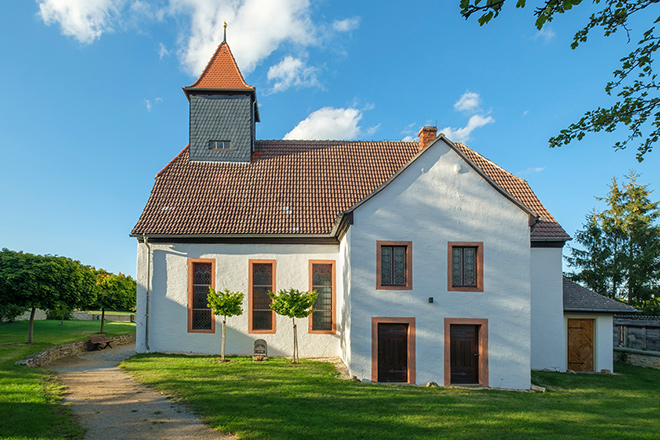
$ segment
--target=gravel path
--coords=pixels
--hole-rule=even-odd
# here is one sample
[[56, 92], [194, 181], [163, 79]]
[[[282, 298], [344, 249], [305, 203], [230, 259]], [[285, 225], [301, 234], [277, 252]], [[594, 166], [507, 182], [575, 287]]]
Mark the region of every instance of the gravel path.
[[87, 352], [74, 358], [64, 359], [52, 364], [48, 367], [56, 372], [60, 381], [67, 389], [68, 393], [64, 398], [64, 402], [70, 405], [82, 426], [87, 429], [85, 440], [134, 439], [195, 439], [204, 440], [219, 439], [228, 440], [236, 438], [220, 434], [202, 423], [199, 418], [179, 404], [168, 400], [167, 396], [156, 392], [136, 382], [132, 378], [117, 367], [119, 363], [135, 354], [135, 345], [129, 344], [99, 351]]

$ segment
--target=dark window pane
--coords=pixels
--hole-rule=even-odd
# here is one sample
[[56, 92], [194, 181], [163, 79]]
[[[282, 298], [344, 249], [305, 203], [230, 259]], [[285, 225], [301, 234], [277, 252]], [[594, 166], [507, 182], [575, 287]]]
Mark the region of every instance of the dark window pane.
[[207, 303], [208, 305], [208, 299], [207, 301], [209, 291], [207, 286], [193, 286], [193, 293], [192, 297], [193, 301], [192, 307], [196, 309], [201, 308], [208, 308]]
[[392, 277], [393, 259], [392, 251], [392, 247], [388, 246], [381, 246], [381, 285], [391, 285], [393, 281]]
[[332, 264], [312, 264], [313, 270], [313, 286], [332, 286]]
[[393, 248], [394, 261], [393, 262], [393, 284], [398, 285], [406, 285], [406, 248], [399, 246]]
[[192, 314], [192, 329], [199, 330], [212, 330], [212, 314], [210, 309], [202, 310], [197, 310], [193, 309]]
[[263, 311], [253, 311], [253, 330], [272, 330], [272, 312], [268, 311], [269, 312]]
[[264, 286], [272, 286], [272, 264], [253, 264], [253, 285]]
[[332, 331], [332, 311], [315, 311], [312, 315], [313, 323], [312, 321], [313, 330], [322, 331]]
[[464, 286], [476, 286], [476, 248], [464, 248]]
[[452, 250], [452, 286], [463, 286], [463, 280], [462, 275], [463, 271], [462, 266], [463, 268], [463, 257], [462, 248], [454, 247]]
[[253, 309], [257, 310], [261, 309], [262, 310], [270, 310], [270, 304], [273, 302], [267, 292], [271, 289], [263, 287], [253, 287]]
[[193, 263], [193, 284], [200, 284], [211, 285], [212, 277], [212, 263]]

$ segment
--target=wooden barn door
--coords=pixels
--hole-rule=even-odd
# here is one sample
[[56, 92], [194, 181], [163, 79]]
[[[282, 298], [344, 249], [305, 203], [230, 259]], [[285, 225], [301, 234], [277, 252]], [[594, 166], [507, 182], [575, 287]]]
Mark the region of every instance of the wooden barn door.
[[378, 382], [408, 382], [408, 367], [407, 363], [408, 351], [408, 346], [407, 342], [408, 334], [408, 324], [390, 323], [378, 323]]
[[568, 368], [574, 371], [593, 371], [594, 367], [593, 356], [594, 358], [593, 341], [594, 341], [593, 334], [594, 321], [590, 319], [568, 319]]
[[451, 384], [475, 384], [479, 383], [479, 373], [478, 369], [479, 361], [479, 351], [478, 334], [480, 326], [476, 325], [452, 324], [450, 327], [450, 350]]

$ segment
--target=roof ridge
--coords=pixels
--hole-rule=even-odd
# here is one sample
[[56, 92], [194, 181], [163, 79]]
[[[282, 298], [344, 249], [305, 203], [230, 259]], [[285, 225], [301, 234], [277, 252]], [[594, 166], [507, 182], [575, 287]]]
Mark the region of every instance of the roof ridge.
[[504, 168], [488, 158], [464, 144], [459, 142], [453, 142], [460, 148], [464, 148], [469, 150], [494, 166], [511, 176], [526, 183], [528, 182], [525, 179], [518, 176]]

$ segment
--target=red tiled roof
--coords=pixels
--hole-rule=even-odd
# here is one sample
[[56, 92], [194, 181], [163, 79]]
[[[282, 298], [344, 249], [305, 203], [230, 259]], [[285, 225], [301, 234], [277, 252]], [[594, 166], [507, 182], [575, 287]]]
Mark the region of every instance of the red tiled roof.
[[185, 89], [195, 88], [212, 89], [239, 89], [254, 90], [254, 87], [248, 85], [243, 78], [235, 60], [227, 43], [223, 42], [219, 46], [202, 73], [195, 83], [189, 86]]
[[[159, 173], [146, 207], [132, 233], [136, 235], [260, 235], [264, 234], [329, 235], [338, 216], [374, 192], [416, 156], [419, 148], [417, 142], [295, 141], [256, 141], [254, 159], [251, 164], [188, 162], [188, 146]], [[533, 238], [546, 239], [569, 239], [567, 235], [541, 203], [524, 180], [512, 175], [463, 145], [457, 143], [457, 148], [501, 188], [538, 215], [545, 218], [532, 234]]]

